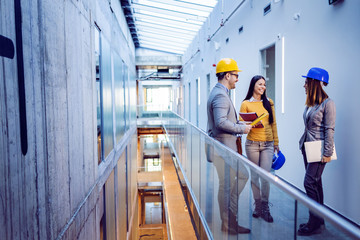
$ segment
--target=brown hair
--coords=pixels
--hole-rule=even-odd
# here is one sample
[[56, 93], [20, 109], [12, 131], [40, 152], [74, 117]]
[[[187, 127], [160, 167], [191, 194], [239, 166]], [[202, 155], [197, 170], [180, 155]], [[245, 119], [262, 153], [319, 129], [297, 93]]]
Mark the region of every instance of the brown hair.
[[[306, 79], [307, 83], [307, 93], [306, 102], [305, 104], [309, 107], [313, 106], [317, 104], [321, 104], [324, 100], [328, 98], [328, 96], [324, 90], [323, 89], [321, 83], [321, 81], [312, 79], [310, 78], [308, 78]], [[326, 86], [328, 84], [324, 83], [322, 83]]]

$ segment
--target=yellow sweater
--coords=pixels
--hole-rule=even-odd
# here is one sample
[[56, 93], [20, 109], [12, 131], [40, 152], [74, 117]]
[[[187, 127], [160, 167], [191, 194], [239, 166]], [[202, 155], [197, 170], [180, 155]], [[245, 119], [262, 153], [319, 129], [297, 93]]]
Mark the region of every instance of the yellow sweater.
[[[248, 135], [247, 134], [247, 139], [251, 140], [252, 141], [274, 141], [274, 145], [277, 146], [279, 145], [279, 141], [277, 132], [277, 128], [275, 115], [274, 104], [273, 102], [270, 98], [269, 100], [273, 114], [273, 123], [269, 125], [269, 115], [262, 120], [262, 124], [264, 125], [264, 128], [252, 128]], [[254, 101], [244, 100], [241, 105], [240, 112], [248, 113], [251, 112], [256, 112], [259, 117], [262, 114], [267, 112], [267, 111], [264, 107], [262, 101]], [[244, 120], [240, 117], [240, 122]]]

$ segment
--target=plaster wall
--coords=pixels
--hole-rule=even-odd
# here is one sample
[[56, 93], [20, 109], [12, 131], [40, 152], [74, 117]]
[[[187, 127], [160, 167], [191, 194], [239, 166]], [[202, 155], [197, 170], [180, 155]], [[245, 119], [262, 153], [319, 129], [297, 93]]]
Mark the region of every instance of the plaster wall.
[[[358, 107], [357, 92], [360, 86], [360, 82], [356, 80], [360, 70], [360, 64], [358, 60], [360, 49], [358, 42], [360, 31], [358, 24], [360, 20], [360, 2], [353, 0], [346, 0], [334, 5], [329, 5], [327, 1], [287, 1], [249, 0], [241, 1], [220, 1], [204, 25], [183, 57], [183, 75], [185, 118], [195, 123], [195, 107], [187, 105], [189, 93], [188, 83], [191, 84], [191, 99], [195, 98], [195, 79], [199, 77], [201, 86], [206, 86], [206, 74], [211, 75], [211, 88], [217, 83], [214, 65], [222, 58], [229, 57], [236, 60], [241, 70], [235, 92], [235, 108], [239, 110], [242, 100], [246, 94], [251, 77], [262, 72], [260, 50], [275, 44], [275, 105], [280, 143], [280, 148], [286, 156], [287, 161], [283, 168], [275, 173], [303, 190], [304, 166], [298, 143], [304, 128], [302, 117], [305, 99], [303, 75], [312, 67], [323, 67], [330, 73], [330, 84], [324, 89], [335, 102], [337, 109], [337, 116], [335, 132], [335, 143], [339, 160], [327, 164], [323, 177], [325, 204], [359, 224], [360, 220], [360, 190], [355, 184], [360, 181], [358, 171], [360, 164], [357, 154], [357, 142], [360, 127], [356, 120], [360, 117], [360, 111]], [[201, 100], [199, 108], [201, 118], [199, 126], [205, 130], [207, 122], [206, 111], [207, 92], [205, 87], [200, 87]], [[264, 8], [271, 2], [271, 11], [264, 16]], [[243, 31], [238, 31], [242, 25]]]

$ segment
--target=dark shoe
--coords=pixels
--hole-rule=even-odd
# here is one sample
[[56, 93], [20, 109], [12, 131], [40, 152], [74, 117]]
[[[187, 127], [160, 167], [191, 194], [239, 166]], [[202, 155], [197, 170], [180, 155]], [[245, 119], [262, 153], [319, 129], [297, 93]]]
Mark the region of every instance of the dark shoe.
[[239, 225], [237, 227], [237, 233], [240, 234], [247, 234], [251, 232], [251, 230], [247, 228], [243, 227]]
[[273, 222], [273, 218], [270, 213], [269, 206], [269, 205], [268, 201], [262, 201], [261, 204], [262, 211], [261, 212], [261, 217], [267, 222], [271, 223]]
[[312, 236], [310, 235], [320, 234], [322, 231], [320, 224], [319, 226], [315, 226], [307, 224], [306, 224], [301, 228], [299, 228], [298, 233], [299, 236]]
[[237, 233], [242, 234], [246, 234], [251, 232], [250, 229], [243, 227], [239, 225], [235, 214], [233, 214], [230, 210], [229, 213], [229, 219], [228, 224], [224, 224], [224, 222], [222, 222], [222, 231], [227, 231], [231, 234]]
[[223, 221], [221, 228], [221, 229], [223, 232], [227, 232], [232, 235], [237, 234], [247, 234], [251, 232], [251, 230], [247, 228], [243, 227], [239, 225], [237, 225], [237, 229], [236, 230], [233, 226], [229, 226], [225, 224], [224, 223]]
[[232, 235], [234, 235], [238, 233], [237, 230], [238, 229], [233, 228], [226, 224], [223, 223], [225, 222], [222, 222], [221, 231], [226, 232], [227, 232]]
[[[299, 225], [299, 229], [300, 229], [307, 225], [307, 223], [303, 223]], [[321, 224], [320, 225], [321, 230], [325, 230], [325, 223], [323, 223]]]
[[[323, 219], [320, 224], [320, 226], [321, 230], [325, 230], [325, 222]], [[299, 229], [305, 227], [306, 225], [307, 224], [308, 224], [308, 222], [306, 223], [302, 223], [299, 225]]]
[[260, 199], [256, 199], [254, 204], [255, 206], [255, 208], [252, 215], [255, 218], [259, 218], [261, 215], [262, 208], [261, 207], [261, 201]]

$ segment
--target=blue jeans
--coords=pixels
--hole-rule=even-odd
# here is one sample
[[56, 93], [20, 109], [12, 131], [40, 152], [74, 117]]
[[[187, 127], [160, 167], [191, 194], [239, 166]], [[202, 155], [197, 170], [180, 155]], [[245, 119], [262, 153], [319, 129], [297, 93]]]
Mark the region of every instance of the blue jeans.
[[[272, 164], [272, 160], [274, 152], [274, 141], [252, 141], [247, 139], [245, 145], [246, 152], [248, 159], [257, 165], [269, 172], [270, 172]], [[259, 175], [253, 171], [251, 171], [251, 185], [254, 199], [257, 200], [268, 201], [269, 198], [270, 186], [269, 182], [259, 177]]]

